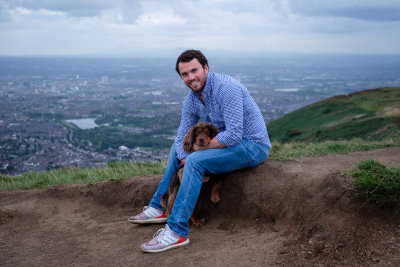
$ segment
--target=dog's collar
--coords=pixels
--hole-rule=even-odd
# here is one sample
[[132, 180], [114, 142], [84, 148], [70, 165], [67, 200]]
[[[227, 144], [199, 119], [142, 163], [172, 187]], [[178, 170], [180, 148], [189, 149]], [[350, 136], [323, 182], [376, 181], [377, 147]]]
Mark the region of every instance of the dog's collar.
[[178, 169], [178, 170], [184, 167], [185, 162], [180, 162]]

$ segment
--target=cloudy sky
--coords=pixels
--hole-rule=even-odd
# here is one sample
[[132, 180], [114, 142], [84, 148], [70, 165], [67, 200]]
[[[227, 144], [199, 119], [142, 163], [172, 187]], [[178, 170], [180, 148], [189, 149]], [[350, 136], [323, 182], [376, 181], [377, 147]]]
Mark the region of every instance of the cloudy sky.
[[259, 53], [280, 53], [284, 52], [323, 53], [400, 54], [400, 0], [236, 0], [152, 0], [0, 0], [0, 55], [72, 55], [106, 53], [125, 53], [131, 51], [142, 51], [146, 52], [193, 48], [205, 50], [222, 50], [238, 53], [246, 52]]

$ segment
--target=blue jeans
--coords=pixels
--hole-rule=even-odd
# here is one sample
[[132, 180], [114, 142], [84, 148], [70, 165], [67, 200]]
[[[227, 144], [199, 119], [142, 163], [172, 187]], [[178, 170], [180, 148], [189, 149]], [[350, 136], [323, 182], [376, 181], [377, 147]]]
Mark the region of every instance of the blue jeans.
[[[172, 212], [168, 219], [167, 223], [173, 232], [183, 237], [187, 237], [188, 233], [188, 222], [196, 204], [201, 189], [203, 177], [206, 172], [214, 174], [230, 172], [236, 170], [249, 167], [254, 167], [264, 162], [267, 158], [269, 153], [269, 149], [267, 145], [244, 139], [236, 145], [231, 147], [203, 150], [192, 153], [186, 158], [182, 181]], [[172, 145], [164, 175], [149, 205], [158, 209], [165, 210], [160, 203], [160, 199], [162, 195], [167, 193], [169, 185], [173, 175], [177, 170], [179, 166], [179, 162], [176, 157], [175, 146]]]

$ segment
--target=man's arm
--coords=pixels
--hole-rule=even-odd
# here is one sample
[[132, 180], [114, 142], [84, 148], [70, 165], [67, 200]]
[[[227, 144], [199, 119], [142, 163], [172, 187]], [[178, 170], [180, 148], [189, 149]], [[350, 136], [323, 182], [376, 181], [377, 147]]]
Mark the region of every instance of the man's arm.
[[222, 144], [218, 141], [216, 137], [215, 137], [213, 138], [212, 138], [209, 144], [204, 146], [199, 146], [196, 144], [193, 145], [193, 151], [198, 151], [207, 149], [218, 148], [222, 148], [226, 147], [226, 146]]
[[[208, 145], [204, 146], [199, 146], [196, 144], [194, 144], [192, 149], [193, 149], [194, 152], [197, 151], [208, 149], [217, 148], [222, 148], [226, 147], [226, 146], [222, 144], [214, 137], [210, 142]], [[184, 158], [180, 160], [182, 161], [181, 162], [185, 163], [186, 158]]]
[[225, 129], [219, 133], [216, 137], [220, 143], [228, 147], [233, 146], [240, 142], [243, 137], [243, 118], [244, 110], [243, 101], [242, 86], [240, 84], [234, 85], [230, 83], [222, 84], [219, 88], [217, 98], [218, 105], [220, 109], [220, 113], [222, 114], [222, 118], [225, 124]]

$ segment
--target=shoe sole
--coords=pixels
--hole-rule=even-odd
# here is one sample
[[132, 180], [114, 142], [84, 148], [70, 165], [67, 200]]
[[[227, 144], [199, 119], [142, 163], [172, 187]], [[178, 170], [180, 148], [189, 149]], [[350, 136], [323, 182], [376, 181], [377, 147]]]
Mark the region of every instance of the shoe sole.
[[184, 242], [174, 245], [168, 246], [164, 248], [155, 250], [150, 250], [152, 249], [146, 250], [145, 248], [141, 247], [141, 249], [143, 252], [150, 253], [158, 253], [166, 251], [172, 249], [181, 247], [186, 246], [190, 244], [190, 241], [188, 237], [187, 240]]
[[152, 224], [163, 223], [167, 222], [167, 218], [150, 219], [142, 220], [136, 220], [128, 218], [128, 222], [136, 224]]

